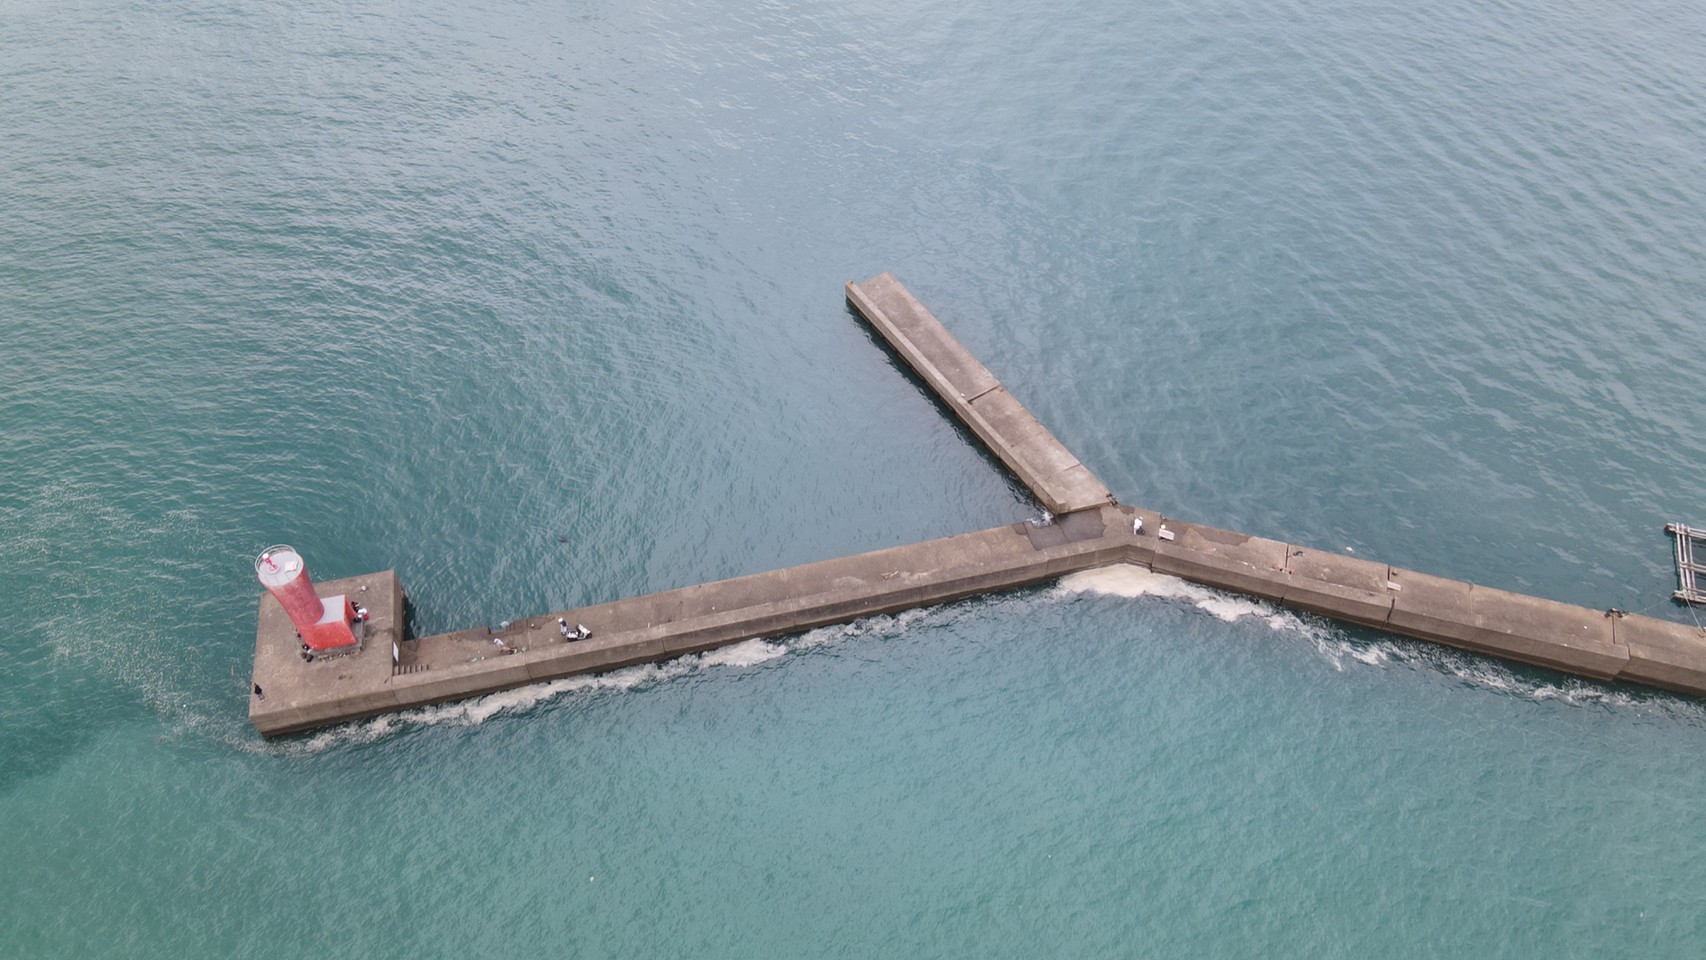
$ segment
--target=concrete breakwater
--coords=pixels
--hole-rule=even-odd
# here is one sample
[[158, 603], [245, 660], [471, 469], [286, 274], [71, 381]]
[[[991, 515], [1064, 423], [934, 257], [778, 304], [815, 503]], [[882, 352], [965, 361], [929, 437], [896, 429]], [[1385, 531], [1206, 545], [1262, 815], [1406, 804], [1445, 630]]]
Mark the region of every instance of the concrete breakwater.
[[[1652, 618], [1617, 615], [1414, 572], [1290, 543], [1221, 530], [1122, 504], [890, 274], [846, 286], [847, 300], [952, 412], [1056, 515], [1050, 524], [1022, 523], [606, 603], [514, 622], [500, 631], [483, 628], [405, 640], [402, 589], [393, 571], [321, 584], [321, 594], [357, 593], [375, 614], [366, 645], [358, 655], [304, 662], [288, 620], [270, 595], [261, 600], [250, 717], [261, 734], [272, 736], [578, 674], [690, 654], [758, 636], [777, 635], [1046, 581], [1072, 572], [1123, 562], [1377, 629], [1605, 680], [1628, 680], [1697, 695], [1706, 694], [1706, 631]], [[594, 628], [591, 639], [567, 643], [557, 633], [557, 617]]]
[[[1626, 680], [1697, 695], [1706, 694], [1706, 630], [1656, 619], [1594, 610], [1396, 568], [1380, 563], [1165, 518], [1145, 527], [1154, 542], [1139, 536], [1125, 560], [1216, 588], [1241, 592], [1328, 617], [1474, 651], [1605, 680]], [[1105, 493], [1083, 467], [1063, 452], [1035, 454], [1034, 417], [984, 412], [982, 397], [996, 396], [984, 369], [891, 273], [847, 285], [847, 298], [946, 403], [1048, 505], [1070, 510]]]

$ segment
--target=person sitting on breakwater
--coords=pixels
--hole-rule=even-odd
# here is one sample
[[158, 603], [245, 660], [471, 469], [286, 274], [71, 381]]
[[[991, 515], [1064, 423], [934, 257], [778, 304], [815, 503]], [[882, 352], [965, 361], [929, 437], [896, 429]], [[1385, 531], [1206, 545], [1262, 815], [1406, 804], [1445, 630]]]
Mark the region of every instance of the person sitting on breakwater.
[[512, 654], [516, 652], [516, 649], [507, 644], [502, 637], [492, 637], [492, 643], [504, 654]]
[[585, 639], [590, 636], [591, 632], [584, 624], [578, 624], [571, 630], [565, 618], [558, 618], [560, 634], [565, 642], [571, 642]]

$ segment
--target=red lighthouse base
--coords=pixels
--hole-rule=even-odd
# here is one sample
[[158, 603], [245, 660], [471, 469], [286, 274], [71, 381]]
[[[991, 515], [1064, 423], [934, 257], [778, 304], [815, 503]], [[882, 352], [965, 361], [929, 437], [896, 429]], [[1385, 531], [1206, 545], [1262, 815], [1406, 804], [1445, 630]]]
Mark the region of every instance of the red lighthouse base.
[[302, 649], [306, 639], [273, 594], [263, 594], [259, 597], [254, 668], [248, 714], [257, 729], [269, 737], [398, 709], [398, 699], [392, 685], [398, 647], [406, 640], [405, 596], [393, 570], [330, 581], [319, 586], [329, 594], [333, 613], [348, 614], [345, 597], [370, 612], [371, 618], [354, 626], [357, 643], [318, 652]]
[[318, 653], [336, 653], [354, 650], [357, 640], [350, 626], [356, 616], [353, 604], [345, 594], [322, 598], [323, 612], [320, 620], [301, 632], [303, 642], [309, 650]]

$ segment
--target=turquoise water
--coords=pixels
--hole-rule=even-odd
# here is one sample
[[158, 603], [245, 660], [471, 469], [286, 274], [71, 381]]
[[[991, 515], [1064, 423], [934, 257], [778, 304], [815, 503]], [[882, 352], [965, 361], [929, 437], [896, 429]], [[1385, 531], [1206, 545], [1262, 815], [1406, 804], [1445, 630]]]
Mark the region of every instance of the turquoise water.
[[269, 542], [295, 543], [323, 579], [395, 567], [412, 595], [414, 630], [433, 632], [1011, 522], [1038, 509], [905, 375], [841, 303], [841, 282], [893, 269], [1126, 503], [1560, 600], [1676, 618], [1664, 521], [1706, 522], [1701, 398], [1706, 396], [1706, 12], [1686, 3], [1505, 3], [847, 4], [46, 4], [0, 4], [0, 847], [0, 956], [582, 956], [1699, 956], [1706, 947], [1706, 709], [1699, 701], [1508, 666], [1122, 570], [265, 744], [244, 717], [257, 594], [248, 561]]

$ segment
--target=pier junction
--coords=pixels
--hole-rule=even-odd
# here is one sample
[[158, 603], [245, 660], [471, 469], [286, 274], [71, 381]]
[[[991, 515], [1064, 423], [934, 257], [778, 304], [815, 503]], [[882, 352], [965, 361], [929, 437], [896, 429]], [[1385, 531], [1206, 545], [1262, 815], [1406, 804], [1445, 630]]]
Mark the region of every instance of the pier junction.
[[[486, 627], [407, 639], [403, 591], [394, 570], [314, 585], [321, 597], [347, 597], [367, 611], [359, 653], [308, 660], [290, 618], [273, 595], [261, 598], [249, 718], [263, 735], [274, 736], [565, 677], [696, 653], [756, 637], [778, 635], [1038, 583], [1107, 564], [1125, 563], [1367, 627], [1602, 680], [1640, 683], [1697, 696], [1706, 695], [1706, 630], [1648, 617], [1581, 607], [1443, 578], [1298, 544], [1234, 533], [1120, 503], [891, 273], [846, 285], [847, 300], [948, 408], [1002, 461], [1053, 516], [1047, 524], [1026, 522], [517, 620], [497, 631]], [[559, 619], [592, 628], [589, 638], [571, 641], [560, 635]]]

